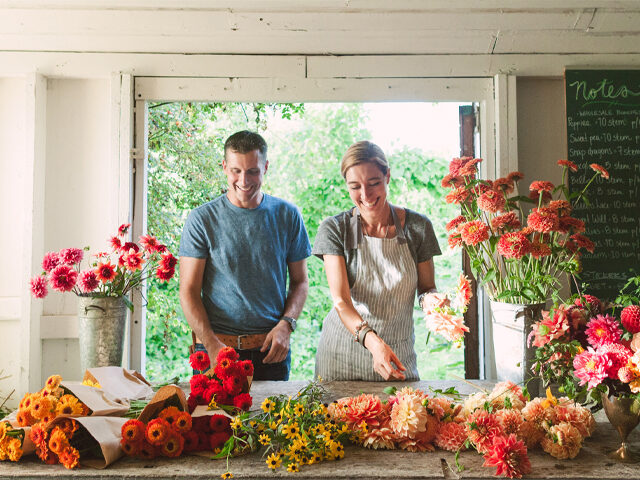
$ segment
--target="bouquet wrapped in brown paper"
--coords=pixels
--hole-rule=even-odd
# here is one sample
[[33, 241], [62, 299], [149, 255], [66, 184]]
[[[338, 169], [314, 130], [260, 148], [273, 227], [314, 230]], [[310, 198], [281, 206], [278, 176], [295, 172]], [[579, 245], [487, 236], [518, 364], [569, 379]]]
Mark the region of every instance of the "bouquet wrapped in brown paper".
[[122, 402], [129, 402], [133, 400], [145, 399], [149, 398], [153, 395], [153, 391], [148, 381], [139, 373], [133, 370], [128, 370], [121, 367], [107, 366], [87, 369], [84, 375], [83, 384], [100, 388], [108, 393], [114, 398]]

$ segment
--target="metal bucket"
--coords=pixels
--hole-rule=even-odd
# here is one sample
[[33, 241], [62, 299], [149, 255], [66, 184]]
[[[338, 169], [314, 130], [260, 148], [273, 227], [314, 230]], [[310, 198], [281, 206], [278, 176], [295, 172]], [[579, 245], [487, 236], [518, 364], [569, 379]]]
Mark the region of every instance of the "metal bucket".
[[80, 363], [83, 375], [87, 368], [107, 366], [121, 366], [122, 362], [127, 314], [127, 307], [122, 297], [110, 297], [98, 298], [79, 296], [78, 310], [79, 330]]
[[[493, 320], [492, 329], [497, 378], [500, 382], [508, 380], [514, 383], [524, 385], [527, 380], [533, 378], [531, 368], [535, 359], [535, 347], [527, 347], [527, 339], [533, 323], [541, 318], [541, 313], [547, 304], [543, 303], [524, 305], [490, 301]], [[539, 381], [535, 378], [526, 384], [532, 397], [539, 395]]]

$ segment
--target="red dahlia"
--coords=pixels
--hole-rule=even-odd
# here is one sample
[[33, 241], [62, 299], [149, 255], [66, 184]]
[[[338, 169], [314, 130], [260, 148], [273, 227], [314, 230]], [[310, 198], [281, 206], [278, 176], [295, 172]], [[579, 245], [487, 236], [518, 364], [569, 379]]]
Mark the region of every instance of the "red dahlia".
[[640, 332], [640, 306], [636, 305], [631, 305], [624, 308], [621, 313], [621, 322], [625, 329], [634, 334]]

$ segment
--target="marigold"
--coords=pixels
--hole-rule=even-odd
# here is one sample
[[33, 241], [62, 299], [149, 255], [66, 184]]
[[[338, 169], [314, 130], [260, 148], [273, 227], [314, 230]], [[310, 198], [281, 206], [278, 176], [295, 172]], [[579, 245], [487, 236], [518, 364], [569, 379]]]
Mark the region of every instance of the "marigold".
[[475, 220], [462, 224], [459, 228], [462, 240], [468, 245], [472, 245], [474, 246], [489, 238], [489, 229], [487, 225], [482, 222], [477, 220]]
[[516, 435], [512, 434], [506, 436], [498, 436], [491, 447], [484, 456], [485, 461], [482, 465], [487, 467], [496, 466], [496, 476], [503, 475], [509, 478], [521, 478], [523, 475], [531, 472], [531, 464], [527, 454], [527, 448], [523, 442], [517, 439]]

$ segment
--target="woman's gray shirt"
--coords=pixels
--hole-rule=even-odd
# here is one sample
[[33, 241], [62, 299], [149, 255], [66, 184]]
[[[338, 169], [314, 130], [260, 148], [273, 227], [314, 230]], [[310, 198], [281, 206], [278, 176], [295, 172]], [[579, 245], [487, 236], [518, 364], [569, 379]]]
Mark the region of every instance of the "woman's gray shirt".
[[[335, 255], [342, 255], [345, 259], [349, 286], [352, 287], [355, 281], [357, 269], [357, 247], [363, 234], [360, 223], [354, 209], [353, 209], [325, 219], [319, 227], [314, 243], [312, 253], [322, 259], [324, 254]], [[430, 260], [433, 256], [442, 254], [430, 221], [426, 216], [406, 208], [404, 231], [409, 250], [416, 264]]]

